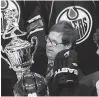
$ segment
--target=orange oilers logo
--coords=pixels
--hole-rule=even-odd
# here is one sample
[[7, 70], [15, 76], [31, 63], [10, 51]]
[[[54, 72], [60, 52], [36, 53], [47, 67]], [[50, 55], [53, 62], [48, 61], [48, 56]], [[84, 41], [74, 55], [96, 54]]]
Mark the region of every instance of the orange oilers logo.
[[56, 20], [56, 24], [58, 21], [65, 20], [72, 23], [73, 27], [74, 27], [78, 30], [79, 34], [79, 38], [76, 43], [77, 44], [79, 44], [86, 40], [89, 36], [92, 28], [92, 24], [93, 24], [92, 18], [90, 14], [85, 8], [78, 6], [72, 6], [68, 7], [62, 10], [59, 14]]

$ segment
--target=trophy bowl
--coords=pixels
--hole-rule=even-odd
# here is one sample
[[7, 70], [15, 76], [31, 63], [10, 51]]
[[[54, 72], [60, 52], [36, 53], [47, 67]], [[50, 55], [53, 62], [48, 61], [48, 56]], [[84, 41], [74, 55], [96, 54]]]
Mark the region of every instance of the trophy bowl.
[[[5, 50], [4, 50], [8, 57], [8, 59], [10, 63], [10, 69], [11, 67], [14, 71], [18, 72], [16, 71], [23, 71], [27, 68], [30, 68], [32, 64], [33, 62], [34, 64], [33, 57], [35, 52], [37, 48], [37, 38], [35, 35], [34, 37], [33, 37], [32, 36], [31, 43], [25, 40], [23, 40], [19, 38], [13, 38], [10, 43], [6, 45]], [[31, 47], [35, 47], [34, 46], [33, 38], [34, 39], [36, 40], [36, 43], [35, 48], [33, 53], [32, 54]]]

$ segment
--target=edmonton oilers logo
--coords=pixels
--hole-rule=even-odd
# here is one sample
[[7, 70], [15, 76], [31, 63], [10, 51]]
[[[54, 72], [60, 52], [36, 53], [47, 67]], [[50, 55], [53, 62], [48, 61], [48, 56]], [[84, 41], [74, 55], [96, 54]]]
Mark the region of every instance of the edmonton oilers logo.
[[79, 34], [79, 38], [76, 42], [76, 44], [79, 44], [86, 40], [89, 36], [92, 28], [92, 18], [90, 14], [85, 8], [78, 6], [72, 6], [68, 7], [62, 10], [59, 14], [56, 20], [56, 24], [58, 21], [65, 20], [72, 23], [72, 26], [76, 28], [78, 30]]

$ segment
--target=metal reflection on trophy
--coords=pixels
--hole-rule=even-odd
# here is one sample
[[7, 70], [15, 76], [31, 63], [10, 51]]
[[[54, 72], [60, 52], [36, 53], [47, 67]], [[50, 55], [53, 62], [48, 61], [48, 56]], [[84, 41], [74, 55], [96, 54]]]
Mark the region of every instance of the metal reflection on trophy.
[[[4, 50], [7, 55], [10, 62], [11, 63], [10, 68], [11, 68], [15, 71], [19, 71], [32, 65], [33, 61], [33, 57], [35, 52], [37, 48], [38, 41], [36, 36], [34, 36], [33, 38], [32, 36], [31, 43], [28, 42], [28, 41], [20, 39], [21, 38], [13, 38], [11, 42], [10, 43], [6, 45], [5, 50]], [[31, 47], [34, 47], [34, 42], [33, 41], [35, 38], [36, 42], [35, 48], [33, 54], [31, 51]]]
[[[2, 49], [2, 53], [4, 53], [8, 56], [2, 56], [3, 59], [9, 64], [10, 68], [11, 68], [16, 72], [18, 80], [19, 80], [24, 72], [30, 71], [30, 68], [33, 62], [33, 58], [37, 48], [38, 42], [38, 40], [36, 36], [33, 36], [31, 39], [31, 43], [25, 40], [20, 39], [19, 36], [23, 36], [27, 34], [27, 32], [24, 32], [19, 29], [19, 23], [18, 25], [20, 18], [20, 8], [18, 4], [15, 0], [2, 0], [1, 3], [1, 30], [2, 28], [1, 33], [3, 34], [1, 34], [3, 39], [5, 40], [9, 39], [13, 39]], [[34, 51], [31, 50], [35, 49], [34, 50]]]

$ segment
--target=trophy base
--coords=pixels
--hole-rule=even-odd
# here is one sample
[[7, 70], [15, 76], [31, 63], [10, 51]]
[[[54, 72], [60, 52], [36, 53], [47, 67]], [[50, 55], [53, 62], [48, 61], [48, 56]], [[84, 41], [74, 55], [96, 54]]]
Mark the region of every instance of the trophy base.
[[30, 67], [28, 67], [23, 69], [22, 69], [18, 71], [16, 71], [16, 73], [18, 81], [22, 78], [24, 73], [29, 72], [30, 72]]

